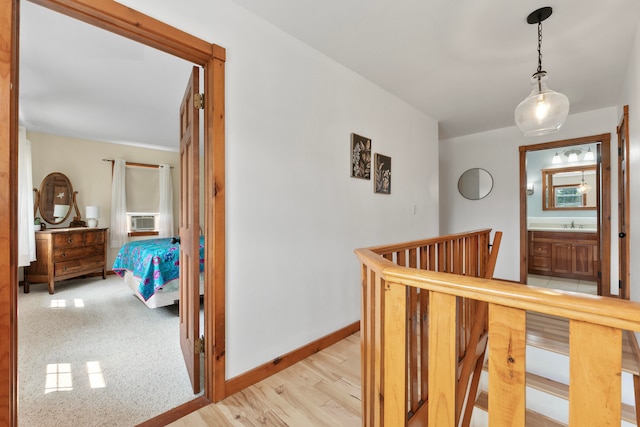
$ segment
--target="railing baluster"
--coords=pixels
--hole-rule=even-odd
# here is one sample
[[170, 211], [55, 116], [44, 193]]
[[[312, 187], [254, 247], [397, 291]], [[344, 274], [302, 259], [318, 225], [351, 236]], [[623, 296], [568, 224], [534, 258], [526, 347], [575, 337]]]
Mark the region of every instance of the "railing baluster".
[[410, 391], [409, 395], [410, 401], [409, 410], [415, 413], [419, 406], [420, 396], [419, 376], [418, 367], [418, 349], [419, 345], [418, 322], [418, 293], [416, 288], [407, 288], [408, 291], [409, 301], [407, 313], [409, 317], [409, 338], [408, 375]]
[[455, 423], [455, 392], [457, 363], [455, 338], [456, 334], [456, 296], [435, 292], [429, 292], [430, 305], [429, 314], [429, 374], [428, 427], [453, 427]]
[[384, 337], [385, 341], [384, 352], [384, 394], [383, 399], [384, 411], [384, 426], [406, 426], [407, 418], [407, 397], [406, 362], [407, 358], [406, 341], [406, 287], [395, 283], [387, 283], [384, 290], [385, 306], [384, 315], [385, 319], [384, 328]]
[[526, 363], [525, 359], [526, 349], [526, 314], [524, 310], [489, 303], [489, 390], [488, 394], [489, 416], [489, 425], [493, 427], [512, 426], [525, 426], [525, 389]]
[[589, 425], [602, 427], [611, 426], [621, 426], [621, 376], [622, 334], [620, 329], [588, 323], [576, 320], [570, 320], [570, 391], [569, 426], [584, 426]]

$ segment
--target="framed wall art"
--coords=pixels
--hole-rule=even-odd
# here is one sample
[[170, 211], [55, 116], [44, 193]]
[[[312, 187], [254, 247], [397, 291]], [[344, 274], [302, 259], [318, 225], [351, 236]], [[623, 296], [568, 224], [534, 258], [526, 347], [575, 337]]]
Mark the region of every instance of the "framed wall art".
[[391, 194], [391, 157], [376, 153], [375, 156], [375, 176], [374, 189], [375, 193], [387, 194]]
[[351, 177], [365, 179], [369, 180], [371, 175], [371, 139], [352, 133], [351, 136]]

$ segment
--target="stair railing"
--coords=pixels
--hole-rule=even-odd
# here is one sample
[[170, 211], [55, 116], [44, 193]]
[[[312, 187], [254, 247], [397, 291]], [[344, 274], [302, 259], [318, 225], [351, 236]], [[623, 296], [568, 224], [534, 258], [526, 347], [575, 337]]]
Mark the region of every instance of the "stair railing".
[[[427, 353], [427, 417], [421, 419], [421, 425], [442, 427], [459, 425], [457, 388], [459, 384], [459, 298], [486, 302], [488, 315], [488, 422], [493, 427], [525, 425], [526, 313], [531, 311], [568, 319], [570, 327], [569, 426], [621, 426], [621, 408], [622, 330], [640, 332], [640, 303], [617, 299], [539, 288], [495, 280], [429, 271], [408, 266], [400, 266], [370, 250], [356, 250], [363, 265], [363, 274], [375, 279], [375, 283], [380, 286], [378, 300], [383, 302], [383, 309], [373, 321], [381, 331], [374, 356], [367, 366], [377, 372], [363, 380], [363, 424], [392, 427], [411, 425], [410, 409], [411, 391], [408, 362], [412, 348], [407, 339], [410, 324], [407, 320], [411, 309], [407, 295], [413, 292], [426, 293], [429, 301], [426, 317], [428, 341], [421, 351]], [[364, 383], [373, 380], [378, 397]]]
[[[384, 377], [385, 343], [384, 338], [385, 282], [383, 273], [385, 268], [403, 266], [413, 269], [446, 272], [473, 277], [493, 277], [502, 232], [495, 232], [493, 244], [490, 243], [491, 229], [480, 230], [416, 241], [355, 250], [362, 263], [362, 315], [361, 319], [362, 375], [362, 402], [363, 426], [380, 426], [384, 417]], [[464, 418], [463, 425], [469, 425], [486, 347], [486, 303], [463, 298], [457, 302], [456, 318], [458, 326], [456, 333], [457, 388], [458, 392], [455, 409], [456, 419]], [[408, 356], [405, 366], [407, 381], [407, 405], [405, 416], [409, 426], [426, 425], [428, 395], [427, 381], [429, 377], [428, 329], [429, 293], [416, 288], [407, 289], [406, 299], [407, 311], [407, 326], [405, 341], [408, 347]], [[472, 401], [466, 402], [471, 395]]]

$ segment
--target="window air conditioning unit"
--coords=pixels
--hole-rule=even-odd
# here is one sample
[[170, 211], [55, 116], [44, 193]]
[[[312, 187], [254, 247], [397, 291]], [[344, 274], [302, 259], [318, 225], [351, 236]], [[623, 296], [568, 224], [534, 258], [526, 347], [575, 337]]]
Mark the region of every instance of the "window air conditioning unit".
[[155, 230], [155, 216], [151, 215], [131, 215], [130, 231], [150, 231]]

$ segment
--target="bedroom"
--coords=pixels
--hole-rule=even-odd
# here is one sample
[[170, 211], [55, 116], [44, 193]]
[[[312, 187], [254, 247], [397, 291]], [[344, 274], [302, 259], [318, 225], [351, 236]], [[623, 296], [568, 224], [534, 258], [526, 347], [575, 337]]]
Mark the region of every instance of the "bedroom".
[[[104, 97], [92, 97], [91, 107], [84, 106], [85, 110], [97, 108], [89, 120], [79, 120], [76, 114], [63, 115], [61, 106], [56, 108], [56, 114], [45, 112], [46, 117], [41, 117], [35, 121], [41, 124], [49, 120], [54, 120], [67, 126], [67, 130], [57, 135], [35, 131], [38, 127], [31, 123], [26, 137], [30, 140], [32, 151], [33, 187], [40, 188], [42, 180], [53, 171], [66, 175], [77, 194], [77, 204], [83, 220], [87, 219], [85, 215], [85, 206], [96, 206], [100, 208], [100, 215], [97, 219], [100, 227], [110, 227], [112, 163], [104, 160], [119, 158], [132, 162], [151, 164], [170, 164], [172, 169], [174, 231], [171, 235], [177, 235], [178, 229], [180, 182], [179, 156], [177, 142], [171, 148], [163, 145], [167, 139], [178, 139], [178, 113], [172, 115], [173, 131], [170, 135], [155, 136], [151, 133], [150, 140], [156, 138], [157, 144], [137, 142], [133, 145], [124, 134], [118, 136], [122, 143], [105, 143], [91, 138], [91, 121], [107, 112], [100, 102]], [[30, 54], [22, 56], [25, 70], [35, 62], [46, 60], [60, 47], [77, 52], [80, 48], [72, 37], [81, 23], [30, 3], [23, 6], [23, 31], [27, 34], [23, 47]], [[147, 212], [157, 211], [159, 198], [158, 169], [136, 168], [127, 168], [128, 196], [128, 210]], [[102, 77], [121, 81], [123, 75], [140, 75], [151, 71], [143, 71], [139, 67], [146, 65], [132, 59], [142, 53], [135, 43], [128, 46], [121, 44], [102, 46], [101, 51], [118, 52], [111, 61], [121, 61], [118, 74]], [[184, 82], [191, 66], [188, 62], [176, 59], [171, 67], [165, 65], [163, 76], [175, 74], [177, 80]], [[137, 102], [127, 102], [125, 120], [132, 121], [140, 128], [148, 128], [146, 116], [154, 112], [147, 112], [141, 116], [136, 110]], [[185, 88], [179, 87], [155, 97], [155, 102], [170, 102], [178, 106]], [[47, 86], [47, 78], [39, 80], [32, 75], [23, 79], [27, 99], [43, 85]], [[50, 24], [56, 23], [56, 35], [49, 33], [45, 40], [34, 38], [33, 30], [42, 24], [43, 19]], [[72, 90], [84, 91], [78, 80], [70, 84], [51, 87], [47, 90], [54, 99], [59, 91]], [[59, 347], [68, 348], [70, 352], [75, 352], [85, 346], [84, 341], [65, 341], [55, 345], [56, 354], [61, 354]], [[107, 272], [111, 270], [120, 247], [113, 248], [107, 242], [106, 259]], [[93, 297], [95, 287], [88, 284], [75, 290], [86, 303]], [[32, 334], [22, 334], [21, 346], [29, 349], [41, 330], [37, 330]], [[123, 285], [123, 279], [110, 276], [108, 282], [133, 298], [133, 294]], [[65, 282], [56, 282], [56, 294], [51, 297], [56, 301], [66, 299]], [[46, 288], [46, 284], [31, 283], [31, 294], [24, 295], [21, 288], [21, 298], [30, 297]], [[33, 413], [34, 405], [22, 400], [21, 409]], [[141, 319], [154, 315], [164, 322], [170, 321], [158, 313], [154, 314], [140, 313]], [[49, 229], [69, 224], [74, 214], [60, 224], [46, 224]], [[194, 394], [187, 389], [182, 392], [182, 399], [190, 399]], [[109, 121], [114, 129], [118, 126], [115, 116], [109, 114]], [[27, 352], [29, 362], [25, 366], [31, 366], [37, 355]], [[177, 326], [177, 310], [162, 309], [172, 315]], [[183, 360], [176, 370], [186, 377]], [[167, 405], [166, 398], [156, 399], [154, 405]], [[129, 134], [130, 138], [143, 139], [135, 130]], [[96, 322], [88, 322], [82, 329], [83, 334]], [[23, 390], [22, 397], [38, 395], [27, 390]], [[48, 105], [50, 101], [38, 96], [36, 101]], [[37, 397], [51, 404], [51, 395]], [[24, 318], [29, 319], [34, 316], [23, 309]], [[150, 334], [144, 334], [136, 343], [144, 342]], [[131, 84], [140, 85], [140, 79], [133, 77]], [[67, 121], [59, 117], [75, 116], [75, 120]], [[159, 84], [151, 79], [147, 79], [146, 85]], [[178, 343], [177, 333], [173, 340], [167, 346]], [[23, 374], [23, 385], [34, 383], [26, 381], [27, 376]], [[96, 63], [81, 68], [86, 72]], [[96, 278], [96, 286], [101, 287], [101, 278]], [[59, 71], [65, 73], [65, 64], [61, 64]], [[100, 359], [105, 365], [108, 358], [104, 355]], [[113, 413], [122, 413], [126, 405], [121, 405], [120, 410]], [[91, 306], [87, 303], [83, 311], [89, 311]], [[174, 405], [183, 401], [169, 400]], [[134, 237], [127, 240], [142, 239], [146, 237]], [[100, 327], [95, 334], [103, 335]], [[136, 356], [132, 353], [128, 359], [133, 360]], [[142, 303], [138, 303], [144, 310], [148, 310]], [[114, 344], [118, 343], [118, 337], [114, 336]], [[72, 40], [59, 40], [65, 36]], [[138, 345], [132, 343], [130, 351]], [[162, 132], [161, 126], [153, 129]], [[174, 406], [164, 406], [164, 411]], [[129, 90], [122, 82], [122, 89]], [[163, 395], [177, 394], [171, 391]], [[22, 419], [33, 419], [23, 415]], [[38, 39], [37, 47], [32, 45]], [[21, 364], [27, 361], [21, 357]], [[128, 310], [136, 309], [127, 305]], [[146, 54], [148, 59], [153, 52]], [[70, 405], [57, 405], [62, 408]], [[106, 393], [112, 393], [108, 387]], [[100, 34], [108, 33], [98, 30]]]
[[[260, 28], [270, 41], [286, 46], [285, 54], [258, 41], [233, 42], [236, 52], [246, 52], [245, 56], [236, 55], [229, 63], [233, 84], [230, 88], [235, 104], [228, 132], [239, 143], [229, 147], [229, 158], [238, 167], [230, 172], [231, 183], [237, 192], [229, 195], [230, 208], [235, 215], [230, 226], [234, 237], [229, 249], [234, 283], [243, 283], [242, 290], [234, 289], [230, 299], [233, 305], [230, 351], [239, 357], [229, 369], [228, 376], [232, 377], [250, 368], [357, 319], [357, 292], [348, 285], [358, 278], [350, 248], [411, 237], [417, 232], [421, 235], [438, 234], [438, 192], [450, 191], [448, 186], [438, 189], [437, 123], [357, 76], [329, 63], [320, 54], [310, 53], [299, 44], [228, 4], [223, 4], [249, 24], [243, 28]], [[342, 155], [349, 133], [358, 131], [372, 138], [376, 149], [394, 158], [394, 186], [390, 197], [373, 196], [369, 183], [344, 180], [349, 161]], [[312, 278], [309, 283], [299, 284], [299, 277], [309, 277], [305, 261], [313, 257], [342, 267], [322, 278]], [[305, 131], [302, 124], [316, 123], [308, 110], [300, 110], [306, 98], [301, 93], [319, 97], [321, 102], [312, 114], [322, 113], [323, 123], [333, 123], [330, 129], [318, 124]], [[501, 176], [495, 196], [506, 204], [512, 200], [514, 189], [505, 186], [515, 175], [509, 167]], [[262, 336], [252, 332], [252, 322], [243, 320], [257, 317], [264, 321], [269, 330], [290, 330], [286, 337]], [[277, 69], [271, 56], [284, 61], [282, 75], [276, 76], [277, 88], [268, 88], [267, 78], [257, 78], [250, 70], [262, 67], [272, 81], [272, 69]], [[615, 112], [602, 111], [575, 120], [575, 126], [597, 116], [610, 130], [615, 121]], [[482, 150], [461, 147], [461, 159], [482, 158]], [[252, 259], [253, 271], [244, 271], [239, 267], [249, 254], [266, 254]], [[391, 223], [396, 224], [393, 230], [382, 230], [376, 235], [367, 234], [367, 229]], [[306, 155], [299, 150], [299, 140], [303, 137], [313, 146]], [[334, 117], [336, 105], [351, 115], [349, 121]], [[315, 78], [318, 68], [335, 79], [327, 83]], [[224, 34], [238, 34], [229, 24], [215, 22]], [[317, 308], [307, 312], [300, 307], [299, 301], [314, 301]], [[274, 255], [270, 244], [279, 241], [282, 251]], [[321, 243], [327, 235], [335, 238], [336, 246]], [[299, 328], [291, 330], [290, 318], [301, 319]], [[332, 200], [355, 202], [349, 207], [334, 204]], [[262, 304], [275, 296], [284, 304]], [[466, 228], [475, 225], [469, 219], [459, 222]], [[289, 68], [297, 70], [309, 78], [286, 72]], [[497, 159], [492, 159], [491, 170], [501, 166]], [[281, 92], [292, 82], [296, 90]], [[255, 127], [244, 127], [237, 121], [253, 123]], [[282, 305], [289, 307], [285, 314], [276, 309]], [[513, 147], [505, 145], [500, 152], [507, 153]], [[302, 200], [300, 206], [292, 204], [291, 199]], [[321, 325], [318, 319], [335, 319]], [[515, 137], [513, 132], [504, 131], [508, 138]], [[294, 54], [308, 59], [291, 59]], [[417, 206], [416, 215], [411, 214], [413, 205]], [[272, 99], [281, 100], [274, 108]], [[490, 141], [494, 135], [486, 135], [485, 140]], [[272, 168], [277, 159], [280, 168]], [[279, 275], [286, 271], [286, 281]], [[306, 237], [303, 242], [294, 235]], [[577, 128], [566, 130], [576, 134]], [[449, 211], [443, 211], [443, 221]]]

